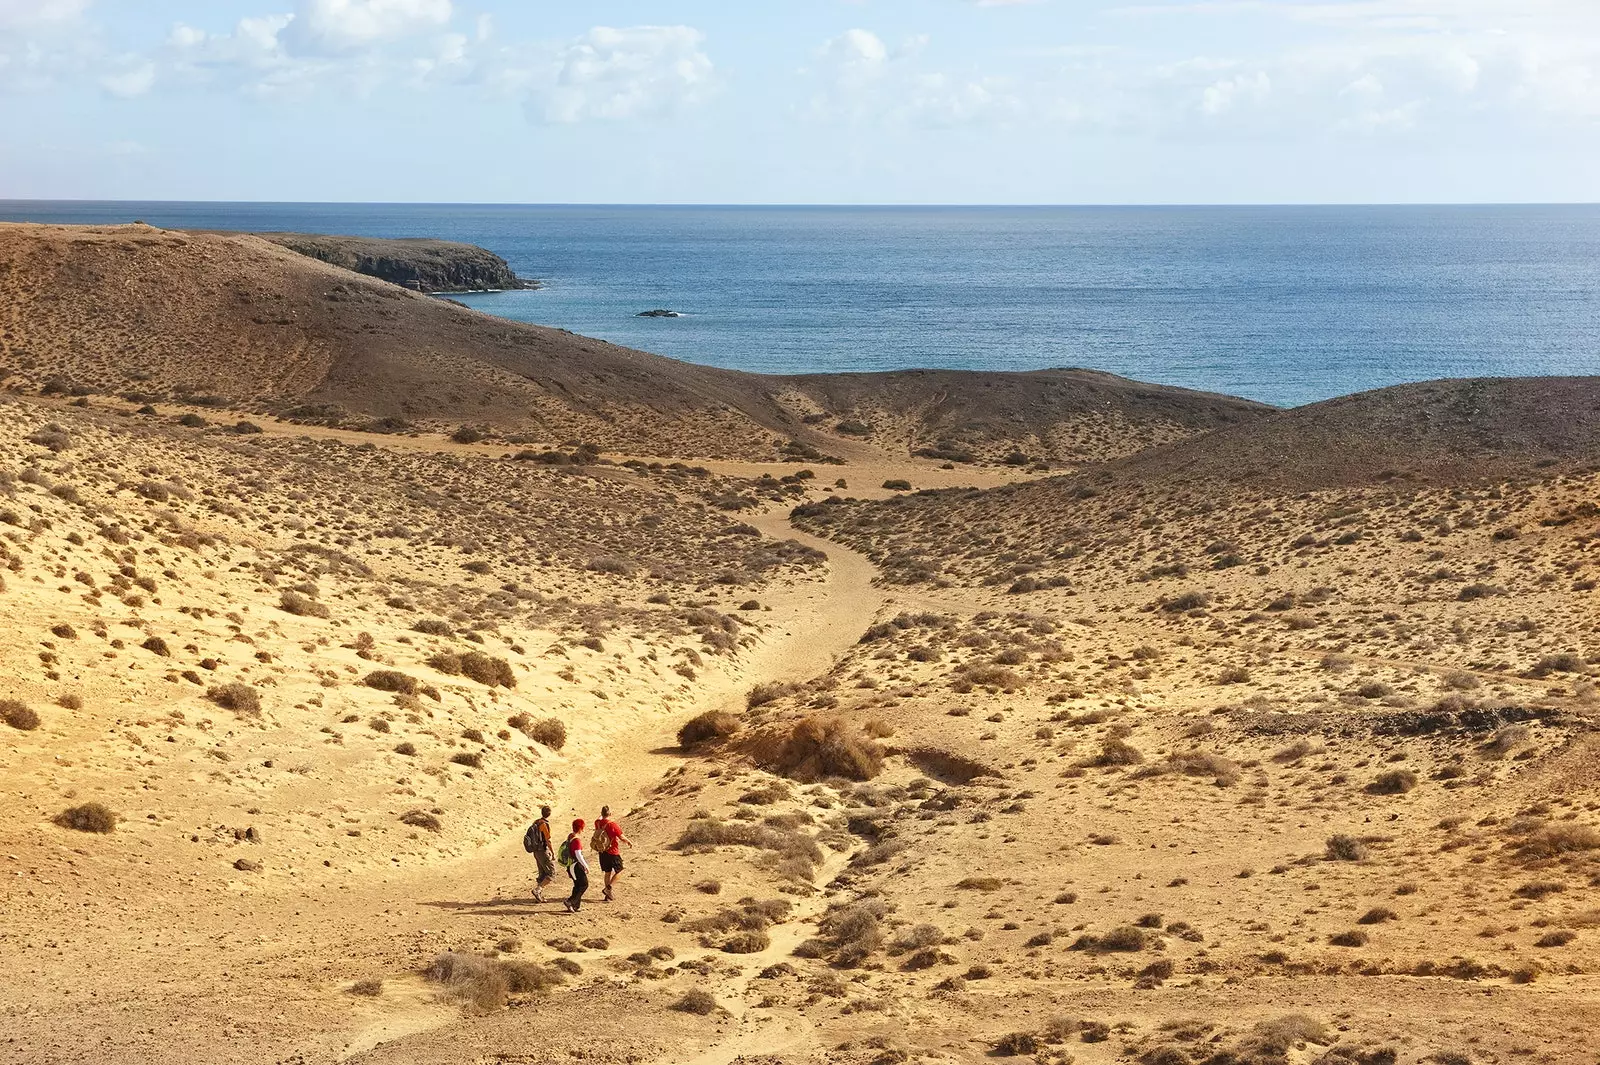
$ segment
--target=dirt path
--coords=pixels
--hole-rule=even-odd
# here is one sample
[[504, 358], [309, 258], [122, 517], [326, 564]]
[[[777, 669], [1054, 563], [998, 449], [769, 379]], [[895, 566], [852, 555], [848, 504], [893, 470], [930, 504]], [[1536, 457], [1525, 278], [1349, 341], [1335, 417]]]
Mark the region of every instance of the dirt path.
[[[778, 622], [758, 648], [745, 652], [736, 670], [705, 677], [708, 682], [693, 705], [577, 753], [564, 768], [572, 804], [580, 811], [597, 810], [603, 802], [619, 812], [625, 824], [664, 775], [681, 762], [674, 734], [684, 720], [710, 709], [743, 710], [745, 693], [755, 684], [778, 680], [803, 681], [826, 672], [872, 622], [886, 598], [874, 584], [877, 569], [861, 554], [793, 529], [782, 512], [747, 519], [767, 536], [798, 541], [828, 553], [827, 580], [795, 583], [769, 590], [764, 600]], [[391, 923], [391, 927], [371, 930], [372, 935], [420, 935], [414, 925], [427, 914], [398, 914], [384, 902], [399, 898], [434, 900], [433, 923], [452, 922], [458, 929], [476, 924], [486, 932], [508, 918], [540, 930], [534, 934], [554, 934], [563, 916], [549, 904], [536, 908], [527, 900], [527, 861], [516, 839], [506, 838], [462, 860], [384, 882], [364, 898], [348, 900], [349, 912]], [[703, 1065], [724, 1065], [748, 1050], [791, 1044], [806, 1037], [807, 1027], [799, 1017], [772, 1010], [748, 1011], [742, 999], [749, 984], [762, 969], [788, 957], [794, 946], [814, 932], [814, 921], [826, 907], [827, 898], [821, 893], [799, 905], [790, 920], [771, 929], [772, 942], [766, 951], [737, 958], [742, 974], [722, 985], [718, 994], [733, 1015], [726, 1031], [697, 1057], [672, 1059]], [[409, 1060], [411, 1040], [433, 1041], [436, 1030], [480, 1023], [460, 1020], [455, 1010], [442, 1010], [427, 990], [397, 981], [398, 1005], [362, 1029], [339, 1036], [338, 1059], [368, 1061]], [[818, 882], [825, 885], [844, 867], [851, 855], [832, 853], [818, 873]], [[599, 870], [592, 870], [591, 898], [599, 897]], [[603, 960], [607, 953], [584, 955], [585, 963]]]

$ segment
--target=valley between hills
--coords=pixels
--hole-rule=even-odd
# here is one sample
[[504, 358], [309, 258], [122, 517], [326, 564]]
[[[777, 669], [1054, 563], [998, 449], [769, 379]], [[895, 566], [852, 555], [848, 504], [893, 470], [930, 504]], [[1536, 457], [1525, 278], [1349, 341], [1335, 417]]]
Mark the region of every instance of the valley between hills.
[[[0, 225], [0, 655], [2, 1049], [8, 1062], [237, 1062], [946, 1063], [1006, 1058], [1062, 1065], [1441, 1065], [1592, 1062], [1600, 1012], [1600, 380], [1581, 378], [1424, 382], [1288, 410], [1079, 370], [766, 377], [700, 367], [479, 314], [250, 236], [118, 227]], [[558, 827], [610, 804], [633, 841], [614, 902], [536, 903], [522, 832], [546, 802]]]

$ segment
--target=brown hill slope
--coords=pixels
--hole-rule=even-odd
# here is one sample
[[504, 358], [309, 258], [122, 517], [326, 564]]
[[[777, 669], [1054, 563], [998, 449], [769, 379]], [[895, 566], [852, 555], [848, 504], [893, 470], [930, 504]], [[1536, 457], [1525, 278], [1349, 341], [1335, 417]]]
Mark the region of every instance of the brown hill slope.
[[1117, 476], [1137, 480], [1187, 478], [1308, 489], [1403, 479], [1450, 483], [1519, 475], [1563, 461], [1589, 462], [1600, 458], [1600, 377], [1552, 377], [1548, 378], [1484, 378], [1432, 381], [1370, 391], [1293, 409], [1131, 459], [1120, 465]]
[[819, 450], [849, 453], [862, 434], [836, 431], [839, 424], [857, 419], [887, 446], [948, 444], [960, 457], [997, 458], [1018, 449], [1060, 461], [1101, 460], [1268, 412], [1261, 405], [1070, 370], [1021, 375], [954, 373], [771, 378], [687, 364], [555, 330], [507, 322], [315, 261], [254, 236], [164, 231], [142, 226], [88, 227], [0, 225], [0, 356], [19, 384], [167, 395], [209, 397], [327, 420], [395, 420], [433, 426], [469, 423], [540, 441], [584, 440], [610, 449], [662, 454], [770, 458], [792, 437]]

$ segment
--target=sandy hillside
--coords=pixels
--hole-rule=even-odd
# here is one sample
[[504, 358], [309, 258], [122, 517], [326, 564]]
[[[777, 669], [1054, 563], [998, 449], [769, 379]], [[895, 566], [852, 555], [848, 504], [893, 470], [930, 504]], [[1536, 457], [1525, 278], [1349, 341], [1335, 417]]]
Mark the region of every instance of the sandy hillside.
[[[69, 395], [112, 394], [135, 403], [174, 401], [278, 414], [303, 423], [394, 433], [451, 430], [521, 446], [591, 445], [652, 456], [805, 461], [913, 453], [958, 465], [1093, 462], [1268, 414], [1260, 404], [1069, 369], [1020, 374], [937, 372], [769, 377], [698, 366], [551, 329], [505, 321], [303, 256], [258, 236], [160, 230], [145, 226], [86, 227], [0, 224], [0, 366], [14, 386]], [[432, 269], [426, 244], [417, 246], [414, 267]]]

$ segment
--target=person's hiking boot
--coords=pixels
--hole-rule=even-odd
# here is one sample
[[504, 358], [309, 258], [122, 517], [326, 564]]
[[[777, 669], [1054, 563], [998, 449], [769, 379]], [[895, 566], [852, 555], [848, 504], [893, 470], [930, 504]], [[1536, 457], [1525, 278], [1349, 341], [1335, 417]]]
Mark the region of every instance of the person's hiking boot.
[[563, 900], [563, 905], [567, 912], [572, 913], [578, 912], [577, 911], [570, 899]]
[[537, 886], [533, 895], [533, 900], [537, 903], [542, 903], [544, 899], [542, 892], [542, 887]]
[[608, 888], [603, 891], [603, 901], [613, 901], [613, 893], [611, 889]]

